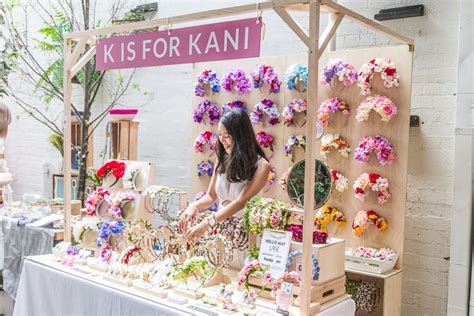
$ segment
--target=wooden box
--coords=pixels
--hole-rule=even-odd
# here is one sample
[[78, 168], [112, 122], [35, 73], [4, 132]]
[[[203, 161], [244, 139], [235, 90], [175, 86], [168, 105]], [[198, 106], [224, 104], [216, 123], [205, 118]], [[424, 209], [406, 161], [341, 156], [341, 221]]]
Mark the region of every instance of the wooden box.
[[137, 153], [138, 131], [139, 123], [134, 121], [118, 121], [116, 122], [111, 122], [112, 126], [112, 157], [127, 160], [137, 160]]

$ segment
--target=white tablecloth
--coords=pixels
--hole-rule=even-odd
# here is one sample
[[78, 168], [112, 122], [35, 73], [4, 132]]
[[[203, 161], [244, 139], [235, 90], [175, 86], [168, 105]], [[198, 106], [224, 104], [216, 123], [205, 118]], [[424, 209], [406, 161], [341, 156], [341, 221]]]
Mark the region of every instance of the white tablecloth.
[[[107, 281], [98, 276], [87, 275], [53, 263], [50, 257], [48, 262], [47, 256], [41, 256], [27, 258], [24, 263], [13, 316], [34, 315], [43, 315], [47, 316], [62, 315], [98, 315], [102, 316], [139, 315], [205, 315], [185, 308], [174, 305], [165, 300], [161, 300], [139, 292], [131, 288], [126, 288]], [[352, 300], [348, 299], [318, 314], [318, 316], [337, 316], [354, 315], [355, 305]]]

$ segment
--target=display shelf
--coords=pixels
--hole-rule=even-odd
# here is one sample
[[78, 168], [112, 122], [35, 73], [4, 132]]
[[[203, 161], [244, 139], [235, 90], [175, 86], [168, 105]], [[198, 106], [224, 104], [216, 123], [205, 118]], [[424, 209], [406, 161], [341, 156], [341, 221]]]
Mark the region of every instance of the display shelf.
[[352, 269], [348, 269], [346, 268], [345, 270], [346, 272], [355, 274], [362, 275], [374, 278], [386, 279], [391, 277], [397, 274], [402, 272], [402, 270], [400, 269], [393, 269], [382, 274], [373, 273], [369, 272], [356, 270]]

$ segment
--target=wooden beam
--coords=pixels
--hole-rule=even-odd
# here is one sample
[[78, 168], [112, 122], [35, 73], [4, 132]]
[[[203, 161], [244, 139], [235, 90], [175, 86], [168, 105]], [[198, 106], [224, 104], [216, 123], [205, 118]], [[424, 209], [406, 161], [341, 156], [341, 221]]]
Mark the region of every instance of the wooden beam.
[[66, 64], [67, 69], [71, 69], [74, 65], [78, 59], [84, 48], [89, 39], [85, 37], [82, 37], [78, 42], [74, 50], [69, 58], [68, 62], [67, 66]]
[[414, 40], [398, 33], [392, 30], [386, 26], [380, 23], [365, 17], [349, 9], [330, 0], [321, 0], [322, 4], [331, 8], [336, 12], [342, 13], [346, 15], [350, 19], [355, 22], [375, 31], [382, 33], [391, 38], [408, 45], [414, 45]]
[[96, 47], [94, 45], [87, 53], [83, 55], [79, 61], [72, 67], [71, 72], [72, 76], [75, 76], [80, 69], [92, 58], [95, 56], [96, 51]]
[[319, 55], [322, 55], [328, 44], [329, 44], [337, 29], [344, 17], [344, 14], [340, 13], [331, 13], [331, 15], [335, 15], [335, 18], [330, 21], [324, 30], [320, 37], [319, 42]]
[[305, 44], [308, 48], [309, 46], [309, 37], [306, 33], [297, 23], [288, 12], [288, 11], [283, 8], [279, 7], [274, 7], [274, 10], [281, 18], [293, 31]]
[[[72, 191], [71, 184], [71, 109], [72, 87], [72, 76], [70, 69], [64, 67], [63, 73], [64, 107], [63, 131], [64, 137], [64, 151], [63, 155], [64, 159], [63, 163], [64, 177], [64, 219], [65, 223], [64, 236], [65, 241], [71, 241], [71, 200], [72, 196], [71, 191]], [[71, 53], [72, 41], [69, 39], [64, 39], [64, 65], [69, 65], [71, 60]]]
[[[312, 310], [311, 307], [312, 259], [313, 243], [312, 237], [314, 229], [314, 212], [315, 198], [314, 194], [315, 176], [316, 120], [316, 106], [310, 106], [307, 110], [307, 122], [305, 130], [306, 138], [305, 164], [304, 197], [303, 232], [302, 271], [301, 300], [301, 315], [310, 315]], [[314, 105], [318, 104], [318, 82], [319, 74], [318, 65], [320, 57], [319, 44], [320, 8], [321, 0], [317, 0], [310, 4], [309, 29], [310, 44], [308, 58], [308, 86], [307, 99], [308, 103]]]

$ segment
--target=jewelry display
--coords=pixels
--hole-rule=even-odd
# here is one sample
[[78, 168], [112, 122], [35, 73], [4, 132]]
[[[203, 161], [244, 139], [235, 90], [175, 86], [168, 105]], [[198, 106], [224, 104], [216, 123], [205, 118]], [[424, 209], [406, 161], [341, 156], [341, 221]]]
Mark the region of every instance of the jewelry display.
[[171, 215], [170, 211], [173, 205], [174, 197], [181, 194], [179, 190], [163, 186], [156, 185], [152, 185], [143, 192], [145, 209], [150, 213], [154, 214], [155, 213], [159, 215], [162, 219], [169, 223], [175, 222], [178, 218]]

